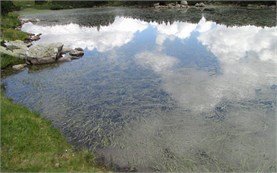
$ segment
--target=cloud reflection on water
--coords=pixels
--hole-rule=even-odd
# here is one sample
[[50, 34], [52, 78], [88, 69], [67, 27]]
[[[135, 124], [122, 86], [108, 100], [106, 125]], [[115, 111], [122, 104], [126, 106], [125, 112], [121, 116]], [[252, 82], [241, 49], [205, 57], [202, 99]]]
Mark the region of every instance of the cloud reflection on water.
[[[220, 102], [224, 97], [233, 100], [238, 100], [255, 96], [255, 89], [263, 85], [271, 85], [276, 83], [276, 67], [277, 59], [274, 58], [276, 46], [276, 28], [249, 26], [238, 26], [228, 27], [224, 25], [217, 25], [215, 22], [207, 21], [204, 17], [196, 24], [184, 22], [174, 22], [170, 25], [163, 23], [159, 24], [155, 22], [149, 23], [136, 19], [121, 17], [116, 17], [114, 23], [108, 26], [101, 27], [100, 32], [94, 27], [83, 27], [75, 24], [48, 26], [42, 26], [29, 23], [23, 25], [22, 29], [27, 32], [42, 33], [42, 38], [35, 44], [54, 42], [62, 42], [72, 47], [81, 47], [90, 50], [96, 49], [100, 52], [112, 51], [114, 55], [115, 48], [119, 48], [127, 44], [133, 40], [137, 32], [141, 32], [150, 27], [154, 28], [156, 35], [156, 47], [153, 51], [141, 52], [134, 56], [137, 63], [147, 68], [151, 68], [163, 78], [163, 83], [164, 89], [168, 92], [183, 106], [191, 109], [200, 111], [210, 109]], [[220, 64], [221, 74], [213, 75], [202, 70], [183, 67], [173, 68], [173, 64], [178, 64], [179, 60], [177, 57], [169, 56], [164, 52], [163, 47], [167, 39], [173, 41], [177, 39], [185, 40], [191, 37], [192, 32], [197, 33], [197, 39], [210, 51], [214, 54]]]
[[[218, 59], [221, 69], [221, 73], [217, 75], [213, 75], [205, 71], [181, 67], [169, 69], [170, 68], [164, 68], [157, 71], [157, 66], [167, 62], [169, 66], [173, 61], [176, 62], [176, 58], [165, 55], [146, 52], [141, 53], [135, 56], [140, 59], [144, 58], [144, 61], [137, 61], [141, 64], [152, 69], [163, 77], [163, 85], [166, 91], [170, 93], [182, 105], [193, 110], [201, 111], [211, 109], [224, 98], [231, 100], [238, 100], [255, 97], [255, 90], [265, 85], [274, 85], [277, 81], [276, 64], [277, 60], [274, 56], [276, 47], [276, 28], [266, 28], [251, 26], [229, 27], [222, 25], [217, 25], [213, 22], [207, 22], [203, 17], [197, 25], [193, 24], [192, 30], [188, 29], [190, 33], [195, 31], [199, 33], [198, 40], [210, 50]], [[168, 32], [157, 30], [158, 34], [157, 39], [159, 45], [161, 44], [160, 37], [169, 38], [159, 35], [166, 33], [171, 37], [182, 38], [176, 31], [171, 31], [169, 26]], [[175, 26], [170, 28], [178, 28], [187, 27], [187, 25]], [[180, 23], [174, 23], [171, 25], [177, 25]], [[187, 37], [191, 34], [185, 34]], [[165, 56], [169, 57], [164, 60]], [[161, 57], [160, 59], [155, 57]], [[150, 60], [151, 62], [149, 67]]]
[[80, 26], [77, 24], [60, 25], [50, 26], [44, 26], [36, 25], [31, 23], [27, 23], [22, 26], [22, 30], [24, 31], [39, 34], [37, 33], [42, 33], [41, 39], [35, 44], [45, 43], [60, 42], [71, 47], [78, 47], [87, 48], [88, 50], [92, 50], [96, 48], [98, 51], [103, 52], [110, 50], [116, 47], [120, 47], [129, 42], [133, 39], [135, 33], [143, 30], [147, 27], [147, 23], [136, 19], [126, 18], [120, 17], [116, 17], [114, 23], [108, 26], [103, 26], [100, 28], [101, 32], [98, 31], [97, 27], [90, 27]]

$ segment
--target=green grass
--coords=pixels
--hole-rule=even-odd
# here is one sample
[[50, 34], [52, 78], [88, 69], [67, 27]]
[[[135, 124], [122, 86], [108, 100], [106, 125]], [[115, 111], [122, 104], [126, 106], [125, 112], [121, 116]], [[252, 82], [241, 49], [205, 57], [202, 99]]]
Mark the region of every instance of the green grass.
[[18, 19], [18, 15], [14, 13], [10, 13], [12, 12], [8, 13], [7, 15], [2, 15], [1, 18], [1, 28], [15, 28], [20, 25], [20, 21]]
[[9, 29], [3, 29], [2, 34], [2, 39], [10, 41], [17, 40], [24, 40], [28, 38], [28, 34], [19, 30], [12, 29], [8, 28]]
[[26, 62], [22, 59], [15, 57], [5, 54], [0, 54], [1, 69], [4, 69], [13, 65], [25, 63]]
[[87, 171], [91, 172], [100, 171], [95, 166], [93, 155], [88, 151], [74, 151], [72, 147], [67, 143], [65, 139], [59, 132], [59, 131], [52, 127], [50, 122], [42, 118], [37, 114], [30, 111], [21, 105], [15, 104], [4, 96], [1, 91], [1, 166], [2, 171], [19, 171], [23, 172], [30, 171], [57, 171], [61, 172], [70, 171]]
[[18, 18], [18, 14], [16, 14], [11, 12], [6, 15], [1, 15], [1, 37], [2, 39], [11, 41], [12, 40], [24, 40], [28, 38], [28, 34], [22, 31], [14, 29], [21, 24]]

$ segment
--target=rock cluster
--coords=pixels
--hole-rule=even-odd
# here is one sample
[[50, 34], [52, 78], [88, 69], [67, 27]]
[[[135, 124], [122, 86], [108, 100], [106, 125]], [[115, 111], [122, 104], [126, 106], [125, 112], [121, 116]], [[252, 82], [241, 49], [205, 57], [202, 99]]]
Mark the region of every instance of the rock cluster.
[[201, 3], [197, 3], [196, 2], [195, 7], [205, 7], [206, 5], [202, 2]]
[[[165, 5], [160, 5], [160, 3], [154, 3], [154, 8], [158, 9], [161, 8], [188, 8], [189, 6], [188, 2], [184, 0], [181, 0], [178, 4], [177, 2], [175, 3], [169, 3]], [[197, 2], [194, 6], [194, 7], [201, 8], [206, 7], [206, 5], [202, 2], [198, 3]]]
[[[1, 39], [0, 53], [7, 54], [14, 57], [20, 58], [25, 60], [26, 64], [18, 64], [11, 67], [15, 70], [20, 70], [27, 66], [27, 64], [32, 65], [46, 64], [58, 62], [66, 62], [70, 61], [74, 59], [78, 59], [84, 55], [84, 50], [81, 48], [76, 48], [74, 49], [66, 47], [61, 43], [43, 44], [37, 45], [33, 45], [32, 42], [40, 39], [41, 34], [29, 34], [29, 38], [24, 41], [19, 40], [13, 41], [6, 41]], [[37, 19], [20, 19], [21, 23], [20, 27], [15, 28], [20, 30], [22, 25], [25, 23], [30, 22], [39, 22], [39, 20]]]
[[28, 40], [29, 42], [36, 41], [40, 39], [41, 34], [37, 34], [37, 35], [34, 34], [30, 34]]
[[188, 5], [187, 1], [182, 0], [180, 3], [169, 3], [166, 5], [160, 5], [160, 3], [156, 3], [154, 4], [154, 8], [158, 9], [161, 8], [187, 8], [188, 6]]
[[[31, 43], [26, 43], [22, 41], [18, 40], [14, 41], [6, 42], [4, 42], [3, 46], [0, 47], [0, 52], [2, 53], [9, 54], [9, 55], [23, 59], [25, 59], [27, 64], [36, 65], [41, 64], [45, 64], [57, 62], [61, 62], [70, 61], [74, 59], [78, 59], [84, 55], [84, 50], [81, 48], [77, 48], [73, 49], [65, 47], [62, 43], [54, 43], [41, 45], [33, 45], [33, 47]], [[20, 66], [14, 66], [13, 69], [20, 69], [24, 68], [22, 65]]]

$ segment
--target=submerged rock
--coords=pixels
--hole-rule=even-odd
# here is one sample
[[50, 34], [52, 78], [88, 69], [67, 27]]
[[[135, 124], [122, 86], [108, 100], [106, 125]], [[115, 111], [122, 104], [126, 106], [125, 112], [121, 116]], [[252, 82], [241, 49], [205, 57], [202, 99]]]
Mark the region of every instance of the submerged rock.
[[36, 45], [31, 47], [27, 53], [27, 61], [31, 63], [32, 64], [43, 64], [52, 63], [58, 60], [59, 57], [61, 57], [61, 50], [62, 52], [63, 44], [61, 43], [51, 43], [53, 44], [43, 45]]
[[19, 65], [14, 65], [11, 67], [15, 70], [21, 70], [27, 66], [27, 64], [17, 64]]

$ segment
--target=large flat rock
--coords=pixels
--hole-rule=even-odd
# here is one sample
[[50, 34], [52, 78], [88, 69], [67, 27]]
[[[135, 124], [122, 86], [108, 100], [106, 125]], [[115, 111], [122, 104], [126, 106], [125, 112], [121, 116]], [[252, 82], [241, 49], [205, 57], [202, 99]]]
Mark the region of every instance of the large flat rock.
[[61, 43], [51, 43], [53, 44], [43, 45], [35, 45], [29, 48], [29, 49], [27, 52], [27, 61], [31, 63], [32, 64], [44, 64], [56, 62], [59, 57], [61, 57], [61, 53], [63, 46], [63, 44]]

